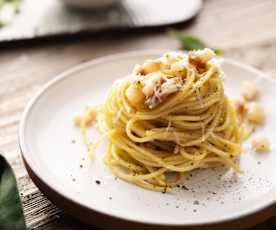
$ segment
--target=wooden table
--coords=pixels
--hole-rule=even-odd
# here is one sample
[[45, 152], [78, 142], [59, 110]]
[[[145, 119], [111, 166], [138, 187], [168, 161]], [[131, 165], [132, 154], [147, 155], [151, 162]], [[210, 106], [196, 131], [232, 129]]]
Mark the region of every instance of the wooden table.
[[[43, 196], [29, 178], [22, 163], [17, 138], [18, 125], [21, 113], [28, 100], [41, 86], [63, 71], [80, 63], [102, 56], [126, 51], [157, 48], [174, 49], [179, 48], [179, 43], [167, 36], [164, 29], [157, 30], [147, 31], [105, 33], [101, 35], [94, 35], [80, 38], [45, 41], [22, 43], [10, 45], [6, 44], [1, 46], [0, 61], [0, 148], [8, 159], [16, 173], [24, 208], [27, 224], [30, 229], [52, 230], [57, 229], [89, 229], [86, 225], [80, 223], [67, 215], [61, 210], [56, 207]], [[184, 30], [201, 38], [213, 46], [222, 47], [226, 52], [226, 56], [233, 58], [254, 66], [276, 77], [276, 0], [205, 0], [203, 9], [197, 19], [188, 24], [179, 27]], [[270, 220], [269, 224], [263, 224], [261, 229], [269, 229]]]

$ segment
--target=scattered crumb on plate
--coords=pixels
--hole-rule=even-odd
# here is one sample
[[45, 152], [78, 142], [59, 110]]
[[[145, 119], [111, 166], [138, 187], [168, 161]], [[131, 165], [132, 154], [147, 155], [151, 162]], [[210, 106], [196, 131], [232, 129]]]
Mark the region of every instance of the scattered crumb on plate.
[[255, 82], [251, 81], [246, 81], [248, 82], [244, 82], [242, 86], [242, 95], [244, 98], [244, 99], [249, 101], [253, 100], [257, 97], [258, 93], [258, 92]]
[[251, 144], [253, 149], [257, 152], [266, 152], [270, 151], [270, 143], [268, 139], [264, 137], [257, 137], [253, 139], [252, 138]]
[[257, 124], [261, 124], [263, 123], [265, 119], [265, 115], [264, 111], [263, 106], [256, 102], [252, 102], [249, 106], [248, 113], [248, 120], [253, 123]]

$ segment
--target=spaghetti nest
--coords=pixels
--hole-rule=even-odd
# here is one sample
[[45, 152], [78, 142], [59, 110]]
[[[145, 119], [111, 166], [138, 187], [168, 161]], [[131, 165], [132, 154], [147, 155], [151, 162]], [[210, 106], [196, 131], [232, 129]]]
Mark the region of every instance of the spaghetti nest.
[[164, 192], [168, 191], [181, 182], [186, 173], [195, 169], [214, 167], [224, 165], [231, 167], [237, 172], [241, 171], [236, 161], [241, 152], [241, 144], [243, 133], [240, 127], [233, 103], [224, 93], [222, 73], [211, 50], [206, 49], [201, 51], [193, 51], [188, 54], [174, 53], [168, 53], [158, 59], [147, 61], [141, 66], [136, 66], [132, 75], [114, 83], [100, 111], [98, 119], [101, 130], [108, 134], [108, 146], [105, 158], [105, 163], [117, 177], [145, 188]]

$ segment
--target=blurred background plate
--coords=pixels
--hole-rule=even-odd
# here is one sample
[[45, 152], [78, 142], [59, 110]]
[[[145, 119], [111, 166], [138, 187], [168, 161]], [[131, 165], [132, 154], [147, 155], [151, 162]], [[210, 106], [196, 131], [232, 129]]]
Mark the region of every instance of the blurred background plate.
[[107, 7], [120, 1], [121, 0], [76, 0], [59, 0], [70, 6], [76, 7], [80, 9], [82, 8], [91, 9], [105, 7]]
[[70, 34], [76, 34], [82, 32], [96, 32], [111, 29], [126, 29], [155, 26], [162, 26], [180, 23], [192, 18], [199, 12], [202, 4], [202, 0], [172, 0], [168, 1], [164, 0], [129, 0], [115, 1], [112, 5], [107, 8], [95, 9], [78, 9], [70, 7], [57, 0], [45, 0], [41, 1], [33, 0], [24, 0], [18, 13], [13, 19], [11, 23], [0, 30], [0, 41], [8, 41], [24, 39], [30, 39], [48, 36]]

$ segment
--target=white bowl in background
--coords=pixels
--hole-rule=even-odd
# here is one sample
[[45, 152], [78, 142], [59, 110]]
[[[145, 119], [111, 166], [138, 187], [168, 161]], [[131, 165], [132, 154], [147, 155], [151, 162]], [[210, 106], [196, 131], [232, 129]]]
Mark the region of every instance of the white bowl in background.
[[60, 0], [63, 2], [67, 5], [70, 6], [79, 8], [88, 9], [98, 8], [102, 7], [106, 7], [111, 5], [115, 3], [115, 2], [119, 2], [121, 0]]

